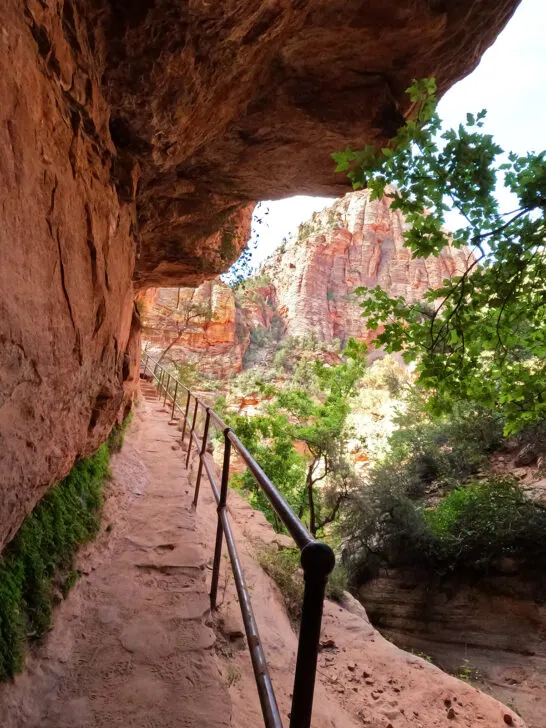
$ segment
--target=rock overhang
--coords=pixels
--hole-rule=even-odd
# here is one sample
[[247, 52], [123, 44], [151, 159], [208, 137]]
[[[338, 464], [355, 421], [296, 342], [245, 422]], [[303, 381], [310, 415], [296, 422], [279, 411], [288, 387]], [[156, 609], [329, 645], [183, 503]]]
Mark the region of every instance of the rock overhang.
[[251, 211], [256, 200], [281, 198], [295, 194], [341, 195], [348, 191], [347, 180], [335, 172], [330, 154], [349, 145], [357, 148], [370, 143], [382, 146], [413, 111], [405, 90], [413, 78], [436, 76], [440, 94], [474, 68], [516, 8], [519, 0], [384, 0], [379, 4], [353, 0], [236, 0], [213, 4], [202, 1], [142, 0], [136, 4], [118, 0], [106, 4], [99, 15], [103, 42], [103, 86], [111, 111], [110, 130], [118, 151], [139, 166], [139, 179], [136, 199], [140, 249], [135, 268], [136, 287], [194, 285], [227, 269], [249, 237]]

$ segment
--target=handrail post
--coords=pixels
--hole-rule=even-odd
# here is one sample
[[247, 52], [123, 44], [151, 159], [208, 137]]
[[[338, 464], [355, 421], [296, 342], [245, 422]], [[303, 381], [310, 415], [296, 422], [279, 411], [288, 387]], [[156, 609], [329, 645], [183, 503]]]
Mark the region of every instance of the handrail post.
[[335, 565], [335, 557], [331, 548], [326, 544], [314, 541], [305, 546], [301, 554], [301, 563], [303, 570], [305, 583], [300, 628], [290, 721], [290, 728], [310, 728], [321, 625], [325, 592], [328, 576]]
[[203, 464], [203, 458], [206, 457], [206, 449], [207, 445], [210, 420], [210, 408], [206, 407], [206, 417], [204, 427], [202, 443], [199, 460], [199, 463], [194, 496], [193, 505], [196, 509], [198, 500]]
[[175, 419], [174, 417], [176, 402], [177, 402], [178, 386], [178, 380], [175, 380], [175, 388], [171, 413], [171, 421]]
[[191, 394], [189, 390], [185, 390], [187, 391], [187, 397], [184, 415], [184, 420], [182, 433], [181, 440], [181, 444], [183, 445], [185, 434], [188, 415], [189, 407], [191, 396]]
[[224, 451], [220, 497], [217, 509], [218, 513], [218, 518], [215, 549], [214, 556], [213, 569], [211, 581], [210, 601], [212, 610], [216, 609], [217, 593], [221, 556], [223, 531], [221, 519], [222, 512], [225, 508], [227, 499], [227, 491], [229, 479], [230, 460], [231, 450], [231, 442], [227, 434], [231, 431], [231, 427], [224, 430]]
[[165, 390], [165, 393], [163, 405], [165, 407], [167, 397], [168, 393], [168, 389], [171, 377], [171, 376], [168, 372], [167, 375]]
[[160, 373], [158, 379], [158, 399], [162, 398], [161, 397], [161, 391], [164, 374], [164, 370], [160, 368]]
[[143, 373], [145, 377], [146, 373], [146, 372], [148, 364], [149, 358], [149, 354], [147, 354], [145, 359]]
[[192, 425], [189, 437], [188, 449], [187, 453], [186, 462], [186, 469], [188, 468], [194, 432], [196, 421], [199, 400], [195, 396], [195, 404], [193, 416]]

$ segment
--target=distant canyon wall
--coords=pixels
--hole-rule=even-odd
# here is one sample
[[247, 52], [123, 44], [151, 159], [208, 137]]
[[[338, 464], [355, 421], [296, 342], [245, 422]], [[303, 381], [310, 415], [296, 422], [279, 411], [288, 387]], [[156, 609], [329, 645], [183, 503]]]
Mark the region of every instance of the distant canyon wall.
[[[157, 357], [174, 341], [168, 355], [174, 359], [198, 362], [202, 372], [219, 378], [241, 371], [252, 332], [281, 325], [284, 336], [316, 336], [319, 341], [329, 344], [337, 340], [344, 346], [350, 336], [369, 343], [376, 334], [361, 315], [360, 300], [354, 293], [356, 287], [380, 287], [392, 296], [402, 296], [409, 302], [421, 300], [428, 289], [440, 287], [443, 280], [462, 273], [473, 258], [467, 249], [445, 248], [439, 256], [412, 260], [410, 251], [403, 245], [403, 234], [407, 226], [400, 211], [393, 211], [388, 198], [371, 202], [367, 190], [348, 194], [301, 226], [299, 237], [283, 245], [254, 277], [234, 291], [220, 281], [208, 282], [196, 289], [157, 289], [148, 291], [143, 301], [144, 339], [151, 344], [151, 353]], [[187, 301], [208, 302], [208, 315], [194, 318], [182, 331], [178, 325], [188, 307]]]
[[350, 337], [368, 341], [374, 336], [362, 317], [358, 298], [353, 295], [357, 287], [380, 287], [393, 296], [402, 296], [409, 302], [421, 300], [428, 289], [439, 287], [444, 279], [461, 273], [466, 269], [470, 254], [468, 250], [444, 249], [438, 257], [431, 256], [427, 259], [412, 259], [410, 251], [404, 247], [403, 233], [408, 227], [400, 211], [391, 209], [389, 198], [371, 202], [368, 191], [349, 193], [329, 208], [315, 215], [304, 226], [302, 239], [289, 244], [264, 267], [263, 271], [274, 283], [278, 309], [289, 335], [298, 336], [315, 333], [321, 341], [330, 342], [336, 338], [344, 342]]
[[145, 347], [145, 354], [150, 354], [154, 360], [158, 360], [170, 345], [171, 347], [164, 358], [198, 364], [200, 372], [214, 376], [241, 371], [243, 363], [243, 358], [250, 339], [249, 330], [242, 313], [236, 305], [233, 290], [218, 281], [207, 281], [197, 288], [172, 288], [150, 289], [143, 295], [139, 295], [139, 306], [142, 311], [142, 335]]

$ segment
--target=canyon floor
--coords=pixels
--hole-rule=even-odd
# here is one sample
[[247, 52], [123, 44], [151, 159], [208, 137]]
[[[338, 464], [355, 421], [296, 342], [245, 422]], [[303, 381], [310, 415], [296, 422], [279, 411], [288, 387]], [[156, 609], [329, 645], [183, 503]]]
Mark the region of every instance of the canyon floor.
[[[42, 644], [34, 647], [24, 673], [0, 688], [0, 711], [3, 728], [107, 728], [131, 726], [135, 728], [254, 728], [263, 724], [230, 569], [224, 558], [219, 591], [220, 610], [210, 614], [208, 592], [216, 522], [214, 498], [204, 478], [197, 511], [191, 507], [197, 460], [185, 470], [179, 430], [169, 424], [169, 415], [148, 388], [130, 427], [121, 453], [113, 458], [101, 534], [95, 542], [80, 553], [77, 564], [82, 578], [56, 611], [53, 627]], [[368, 725], [377, 728], [429, 728], [445, 726], [524, 727], [523, 721], [499, 702], [386, 641], [369, 623], [363, 607], [347, 595], [342, 605], [326, 602], [312, 728], [354, 728]], [[278, 588], [258, 564], [257, 553], [266, 546], [282, 547], [287, 539], [274, 533], [261, 513], [256, 512], [235, 493], [229, 493], [229, 510], [283, 720], [287, 726], [297, 641]]]

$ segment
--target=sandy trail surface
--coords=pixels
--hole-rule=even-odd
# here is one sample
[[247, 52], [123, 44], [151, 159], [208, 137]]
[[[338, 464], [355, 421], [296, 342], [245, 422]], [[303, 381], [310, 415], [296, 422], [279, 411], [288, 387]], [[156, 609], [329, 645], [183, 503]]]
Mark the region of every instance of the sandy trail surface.
[[[108, 486], [102, 529], [98, 539], [80, 552], [77, 565], [83, 576], [55, 612], [54, 625], [42, 644], [33, 648], [25, 672], [10, 683], [0, 686], [0, 728], [258, 728], [263, 724], [236, 594], [227, 558], [223, 558], [219, 589], [219, 610], [211, 616], [208, 593], [216, 527], [216, 506], [207, 478], [203, 476], [197, 512], [191, 506], [198, 459], [192, 458], [187, 472], [179, 432], [147, 383], [143, 383], [144, 395], [121, 452], [112, 459], [113, 478]], [[504, 728], [509, 725], [525, 728], [521, 719], [499, 702], [388, 642], [369, 624], [364, 608], [348, 595], [341, 605], [326, 601], [312, 728], [407, 728]], [[238, 494], [230, 491], [228, 501], [230, 516], [284, 725], [288, 725], [297, 640], [278, 588], [258, 564], [259, 550], [287, 545], [287, 537], [276, 534], [260, 512], [254, 511]]]
[[222, 728], [230, 725], [230, 702], [227, 688], [220, 674], [214, 648], [215, 634], [208, 623], [207, 562], [211, 556], [210, 527], [192, 511], [190, 489], [181, 451], [175, 442], [181, 433], [168, 425], [168, 415], [150, 392], [135, 418], [122, 453], [112, 459], [113, 480], [109, 487], [103, 529], [98, 541], [78, 557], [83, 576], [71, 594], [56, 612], [54, 627], [43, 645], [31, 656], [26, 673], [0, 689], [0, 722], [3, 728], [114, 728], [172, 728], [201, 727]]

